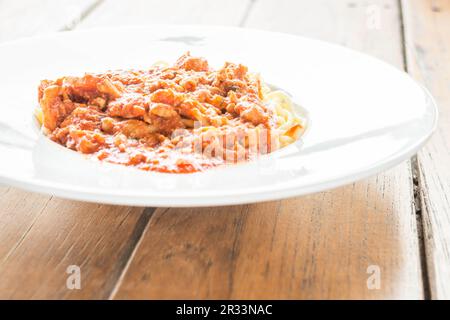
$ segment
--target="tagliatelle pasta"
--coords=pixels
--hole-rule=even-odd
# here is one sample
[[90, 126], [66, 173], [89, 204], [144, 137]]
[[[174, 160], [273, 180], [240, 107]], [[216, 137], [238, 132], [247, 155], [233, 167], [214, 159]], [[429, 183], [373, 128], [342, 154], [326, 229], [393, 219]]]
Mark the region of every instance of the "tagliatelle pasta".
[[305, 127], [305, 120], [298, 115], [294, 109], [294, 105], [290, 97], [282, 91], [278, 90], [274, 91], [269, 91], [264, 94], [264, 102], [267, 104], [272, 105], [275, 111], [277, 120], [276, 126], [279, 133], [280, 145], [282, 147], [286, 146], [296, 141], [304, 131]]
[[86, 74], [82, 77], [63, 77], [56, 80], [43, 80], [39, 87], [39, 98], [40, 109], [35, 113], [45, 133], [54, 141], [66, 147], [107, 162], [136, 167], [145, 170], [176, 173], [194, 172], [229, 163], [235, 163], [253, 159], [259, 155], [269, 153], [296, 141], [305, 129], [305, 120], [296, 113], [290, 97], [280, 90], [273, 91], [262, 84], [258, 75], [249, 73], [246, 66], [227, 62], [221, 69], [213, 70], [204, 58], [193, 57], [187, 52], [172, 65], [160, 62], [147, 70], [128, 70], [110, 71], [99, 74]]

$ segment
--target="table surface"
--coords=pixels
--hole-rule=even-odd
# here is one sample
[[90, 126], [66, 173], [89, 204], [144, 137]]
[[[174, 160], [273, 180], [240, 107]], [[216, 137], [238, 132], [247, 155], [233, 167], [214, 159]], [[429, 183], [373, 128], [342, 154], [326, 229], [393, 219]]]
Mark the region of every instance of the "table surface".
[[[27, 192], [8, 187], [0, 187], [0, 298], [67, 299], [177, 298], [238, 299], [254, 298], [321, 299], [435, 299], [450, 298], [450, 159], [450, 0], [233, 0], [229, 1], [207, 0], [102, 0], [0, 0], [0, 42], [43, 33], [101, 26], [142, 25], [156, 23], [228, 25], [286, 32], [327, 40], [376, 56], [409, 73], [432, 92], [440, 108], [439, 128], [431, 140], [415, 157], [393, 169], [357, 183], [325, 192], [292, 199], [240, 206], [179, 209], [112, 206], [71, 201]], [[81, 289], [69, 289], [67, 283], [73, 265], [80, 267]]]

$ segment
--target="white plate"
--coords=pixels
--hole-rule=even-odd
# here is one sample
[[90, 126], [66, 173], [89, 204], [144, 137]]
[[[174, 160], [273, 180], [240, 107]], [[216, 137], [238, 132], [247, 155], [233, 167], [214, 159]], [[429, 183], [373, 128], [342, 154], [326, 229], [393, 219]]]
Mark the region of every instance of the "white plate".
[[[144, 28], [102, 29], [62, 33], [36, 38], [24, 39], [0, 46], [0, 182], [33, 191], [51, 194], [62, 197], [95, 202], [145, 206], [205, 206], [237, 204], [271, 200], [311, 193], [343, 185], [374, 174], [393, 166], [410, 157], [424, 144], [436, 127], [437, 109], [430, 94], [416, 83], [406, 74], [376, 59], [339, 46], [291, 35], [236, 28], [187, 26], [153, 26]], [[188, 175], [153, 173], [115, 165], [98, 163], [50, 141], [39, 132], [32, 114], [37, 102], [37, 87], [40, 79], [52, 79], [65, 75], [80, 75], [87, 71], [100, 71], [119, 68], [146, 68], [158, 60], [173, 61], [186, 50], [205, 57], [217, 68], [226, 60], [246, 64], [251, 70], [259, 72], [267, 82], [283, 89], [293, 96], [294, 101], [308, 110], [311, 123], [309, 131], [302, 141], [251, 163], [225, 167]]]

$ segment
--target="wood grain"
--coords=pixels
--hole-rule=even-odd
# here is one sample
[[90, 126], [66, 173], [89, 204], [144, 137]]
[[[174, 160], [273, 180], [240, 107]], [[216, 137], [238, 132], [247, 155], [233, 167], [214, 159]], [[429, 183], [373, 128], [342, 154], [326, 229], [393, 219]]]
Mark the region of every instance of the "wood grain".
[[403, 1], [406, 42], [407, 64], [409, 73], [424, 84], [431, 92], [435, 98], [439, 108], [440, 116], [438, 128], [431, 140], [418, 155], [420, 194], [422, 202], [422, 215], [424, 224], [425, 246], [432, 298], [437, 299], [450, 299], [450, 172], [449, 168], [450, 158], [450, 18], [450, 0], [410, 0]]
[[[64, 299], [68, 298], [87, 299], [104, 299], [108, 297], [128, 260], [130, 255], [150, 217], [151, 211], [142, 212], [140, 208], [86, 204], [56, 198], [48, 201], [46, 205], [31, 222], [27, 230], [2, 258], [0, 262], [0, 299]], [[70, 265], [79, 266], [81, 271], [81, 290], [69, 290], [65, 284], [69, 275], [66, 271]], [[11, 215], [21, 214], [20, 210], [11, 212]], [[14, 225], [10, 222], [7, 226]]]
[[[109, 296], [143, 230], [150, 218], [153, 209], [101, 205], [65, 200], [24, 192], [13, 188], [1, 187], [0, 192], [0, 298], [25, 299], [29, 298], [44, 299], [77, 298], [101, 299]], [[143, 5], [148, 5], [154, 17], [163, 17], [172, 8], [179, 8], [177, 15], [186, 23], [194, 23], [202, 16], [204, 23], [224, 22], [228, 14], [229, 19], [238, 22], [244, 14], [248, 2], [232, 1], [212, 6], [217, 10], [212, 10], [209, 0], [191, 2], [187, 6], [184, 1], [161, 2], [155, 1], [127, 1], [127, 4], [106, 1], [97, 7], [97, 2], [81, 2], [78, 13], [74, 12], [60, 23], [52, 22], [55, 26], [44, 25], [42, 32], [71, 29], [86, 21], [84, 27], [100, 25], [102, 15], [111, 16], [109, 11], [122, 7], [115, 14], [121, 14], [120, 21], [125, 22], [128, 16], [135, 23], [148, 23], [153, 18], [141, 11]], [[24, 7], [13, 1], [2, 2], [2, 8], [13, 14], [25, 8], [35, 13], [38, 21], [44, 21], [68, 10], [57, 0], [45, 2], [48, 6], [42, 11], [37, 2], [29, 3]], [[68, 290], [66, 286], [67, 268], [71, 265], [81, 266], [81, 290]], [[21, 34], [20, 26], [26, 25], [22, 19], [31, 19], [31, 24], [40, 25], [27, 15], [17, 14], [9, 21], [17, 26], [14, 37], [31, 34], [27, 26]], [[186, 12], [197, 12], [197, 15], [188, 15], [186, 20]], [[73, 20], [72, 16], [81, 17], [84, 21]], [[36, 27], [32, 32], [39, 33], [41, 29]], [[110, 25], [118, 25], [117, 21], [110, 21]], [[128, 15], [126, 9], [132, 10]]]
[[[108, 297], [150, 217], [151, 210], [144, 211], [140, 208], [118, 207], [92, 204], [63, 200], [6, 187], [0, 187], [0, 298], [104, 298]], [[95, 7], [96, 1], [11, 1], [0, 1], [0, 40], [10, 40], [18, 37], [72, 28], [78, 17], [83, 17]], [[67, 290], [66, 283], [67, 275], [66, 270], [69, 265], [81, 266], [82, 290]]]
[[78, 27], [81, 28], [111, 26], [144, 25], [153, 24], [208, 24], [231, 25], [238, 25], [244, 17], [246, 8], [249, 4], [251, 0], [237, 0], [219, 1], [197, 0], [172, 0], [168, 1], [152, 0], [130, 0], [126, 6], [122, 0], [105, 0], [99, 7], [94, 14], [87, 17]]
[[65, 29], [70, 29], [74, 26], [98, 4], [99, 0], [41, 0], [38, 2], [34, 0], [23, 0], [19, 1], [9, 0], [4, 1], [0, 1], [0, 42], [11, 40], [21, 37], [30, 36]]
[[[410, 167], [407, 163], [370, 179], [342, 188], [301, 198], [252, 205], [212, 208], [176, 209], [157, 209], [139, 244], [127, 269], [114, 293], [115, 298], [315, 298], [423, 298], [423, 293], [416, 221], [412, 193], [413, 187]], [[397, 1], [281, 1], [253, 1], [246, 19], [240, 22], [246, 26], [308, 35], [340, 43], [378, 56], [401, 68], [403, 65], [400, 14]], [[367, 286], [367, 267], [377, 265], [381, 271], [381, 289], [369, 290]], [[374, 12], [379, 12], [381, 22], [376, 28], [368, 27], [367, 21]], [[118, 17], [108, 17], [114, 21]]]

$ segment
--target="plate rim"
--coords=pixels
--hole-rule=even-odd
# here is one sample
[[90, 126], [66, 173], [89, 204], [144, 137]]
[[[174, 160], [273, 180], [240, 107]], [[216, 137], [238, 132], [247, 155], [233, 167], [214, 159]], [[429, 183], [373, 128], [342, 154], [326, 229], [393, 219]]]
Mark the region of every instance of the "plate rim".
[[[100, 27], [62, 32], [52, 32], [36, 36], [26, 37], [1, 43], [0, 48], [27, 42], [33, 40], [56, 37], [63, 37], [67, 34], [80, 33], [87, 33], [95, 31], [128, 30], [136, 29], [143, 30], [148, 30], [156, 26], [177, 29], [191, 28], [200, 30], [209, 29], [243, 31], [266, 33], [278, 36], [285, 36], [319, 43], [323, 45], [335, 47], [377, 61], [397, 72], [405, 75], [424, 92], [427, 99], [427, 110], [432, 111], [433, 121], [431, 128], [428, 133], [418, 140], [407, 149], [403, 149], [384, 159], [377, 164], [319, 182], [300, 187], [292, 187], [278, 188], [274, 190], [255, 191], [254, 188], [244, 192], [213, 195], [213, 198], [203, 192], [198, 195], [188, 193], [177, 195], [175, 202], [172, 196], [159, 194], [155, 196], [139, 194], [124, 194], [123, 190], [116, 193], [112, 189], [102, 193], [97, 187], [92, 189], [63, 183], [37, 179], [23, 179], [0, 175], [0, 183], [38, 193], [52, 195], [63, 198], [90, 202], [119, 205], [175, 207], [198, 207], [232, 205], [263, 202], [295, 197], [327, 190], [352, 183], [384, 171], [397, 165], [412, 157], [431, 137], [437, 129], [439, 116], [439, 110], [434, 98], [428, 89], [414, 79], [405, 71], [397, 68], [378, 58], [362, 52], [341, 45], [318, 39], [283, 32], [269, 31], [258, 29], [227, 26], [194, 25], [186, 24], [175, 25], [165, 24], [153, 24], [142, 26]], [[168, 199], [172, 200], [169, 204]]]

